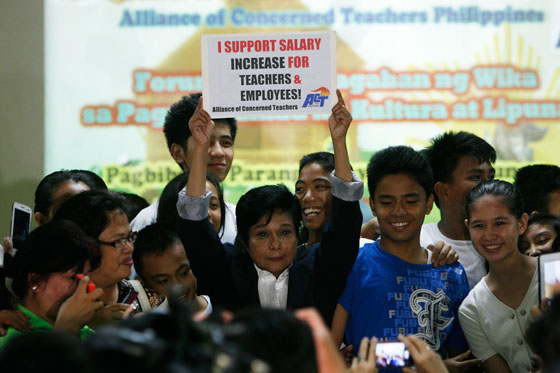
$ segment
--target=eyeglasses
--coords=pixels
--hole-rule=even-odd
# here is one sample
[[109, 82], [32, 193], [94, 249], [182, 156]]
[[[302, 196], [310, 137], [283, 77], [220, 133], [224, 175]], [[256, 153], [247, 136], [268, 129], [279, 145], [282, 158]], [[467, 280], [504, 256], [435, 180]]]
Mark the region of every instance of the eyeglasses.
[[118, 239], [112, 242], [107, 242], [99, 240], [97, 240], [100, 244], [111, 246], [118, 250], [122, 250], [126, 244], [133, 246], [134, 243], [137, 237], [137, 233], [133, 232], [131, 232], [128, 236], [120, 239]]

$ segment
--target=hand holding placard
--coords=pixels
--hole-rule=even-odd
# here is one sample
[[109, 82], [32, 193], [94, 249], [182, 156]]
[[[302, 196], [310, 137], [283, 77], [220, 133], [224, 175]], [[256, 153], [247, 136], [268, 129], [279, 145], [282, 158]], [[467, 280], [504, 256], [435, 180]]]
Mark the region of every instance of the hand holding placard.
[[200, 145], [208, 145], [210, 141], [211, 135], [214, 127], [214, 123], [211, 118], [209, 114], [202, 108], [203, 102], [203, 97], [200, 97], [197, 107], [193, 115], [189, 121], [189, 128], [196, 143]]

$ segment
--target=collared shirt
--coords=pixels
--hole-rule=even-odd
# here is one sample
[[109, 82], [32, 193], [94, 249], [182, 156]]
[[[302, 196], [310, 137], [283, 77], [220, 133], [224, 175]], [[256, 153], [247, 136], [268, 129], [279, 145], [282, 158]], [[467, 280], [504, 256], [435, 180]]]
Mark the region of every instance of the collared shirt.
[[538, 270], [536, 268], [526, 294], [520, 305], [515, 309], [505, 304], [492, 293], [484, 278], [473, 288], [460, 307], [459, 319], [473, 355], [479, 359], [486, 360], [498, 353], [506, 362], [513, 373], [526, 372], [532, 370], [532, 358], [534, 354], [525, 340], [525, 334], [529, 325], [534, 319], [530, 311], [533, 306], [538, 305], [538, 293], [539, 289]]
[[255, 263], [255, 267], [258, 275], [258, 291], [261, 308], [286, 309], [287, 305], [289, 270], [290, 266], [283, 271], [277, 279], [272, 273], [265, 270], [259, 269]]

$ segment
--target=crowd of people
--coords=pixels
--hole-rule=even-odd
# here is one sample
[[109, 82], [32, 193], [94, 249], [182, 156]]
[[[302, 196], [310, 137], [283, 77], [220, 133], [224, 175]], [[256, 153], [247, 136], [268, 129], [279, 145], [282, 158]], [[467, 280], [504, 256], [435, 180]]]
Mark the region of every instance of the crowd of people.
[[[261, 372], [383, 372], [381, 351], [376, 357], [377, 347], [386, 342], [402, 342], [418, 372], [554, 372], [560, 361], [560, 298], [539, 302], [539, 276], [537, 256], [557, 251], [560, 244], [560, 168], [552, 165], [530, 165], [517, 170], [514, 183], [494, 179], [496, 153], [488, 142], [469, 132], [444, 132], [421, 152], [407, 146], [393, 146], [374, 153], [367, 166], [367, 185], [373, 219], [364, 225], [360, 206], [365, 184], [351, 169], [346, 140], [352, 117], [339, 90], [328, 124], [334, 151], [310, 153], [301, 157], [294, 195], [285, 185], [267, 185], [248, 190], [235, 205], [225, 202], [221, 183], [227, 176], [233, 161], [237, 124], [234, 118], [212, 120], [203, 107], [201, 94], [187, 95], [169, 108], [163, 130], [171, 156], [184, 172], [169, 182], [156, 203], [150, 205], [140, 196], [110, 190], [93, 171], [63, 170], [49, 174], [36, 186], [34, 216], [37, 228], [30, 233], [21, 247], [13, 248], [9, 239], [4, 240], [4, 267], [0, 269], [0, 367], [24, 372], [47, 368], [86, 371]], [[435, 202], [442, 216], [439, 222], [423, 224]], [[403, 363], [402, 372], [413, 372], [401, 355], [391, 361]], [[36, 351], [31, 359], [22, 351]]]

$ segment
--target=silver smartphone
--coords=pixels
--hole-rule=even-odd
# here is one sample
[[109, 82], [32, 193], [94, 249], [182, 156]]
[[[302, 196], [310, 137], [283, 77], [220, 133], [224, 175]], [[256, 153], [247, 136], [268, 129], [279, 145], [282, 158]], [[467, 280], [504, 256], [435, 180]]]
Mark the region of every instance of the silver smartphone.
[[17, 250], [17, 249], [21, 248], [23, 243], [30, 231], [31, 223], [32, 211], [30, 207], [21, 203], [14, 202], [12, 208], [11, 233], [10, 235], [12, 239], [13, 243], [13, 248]]

